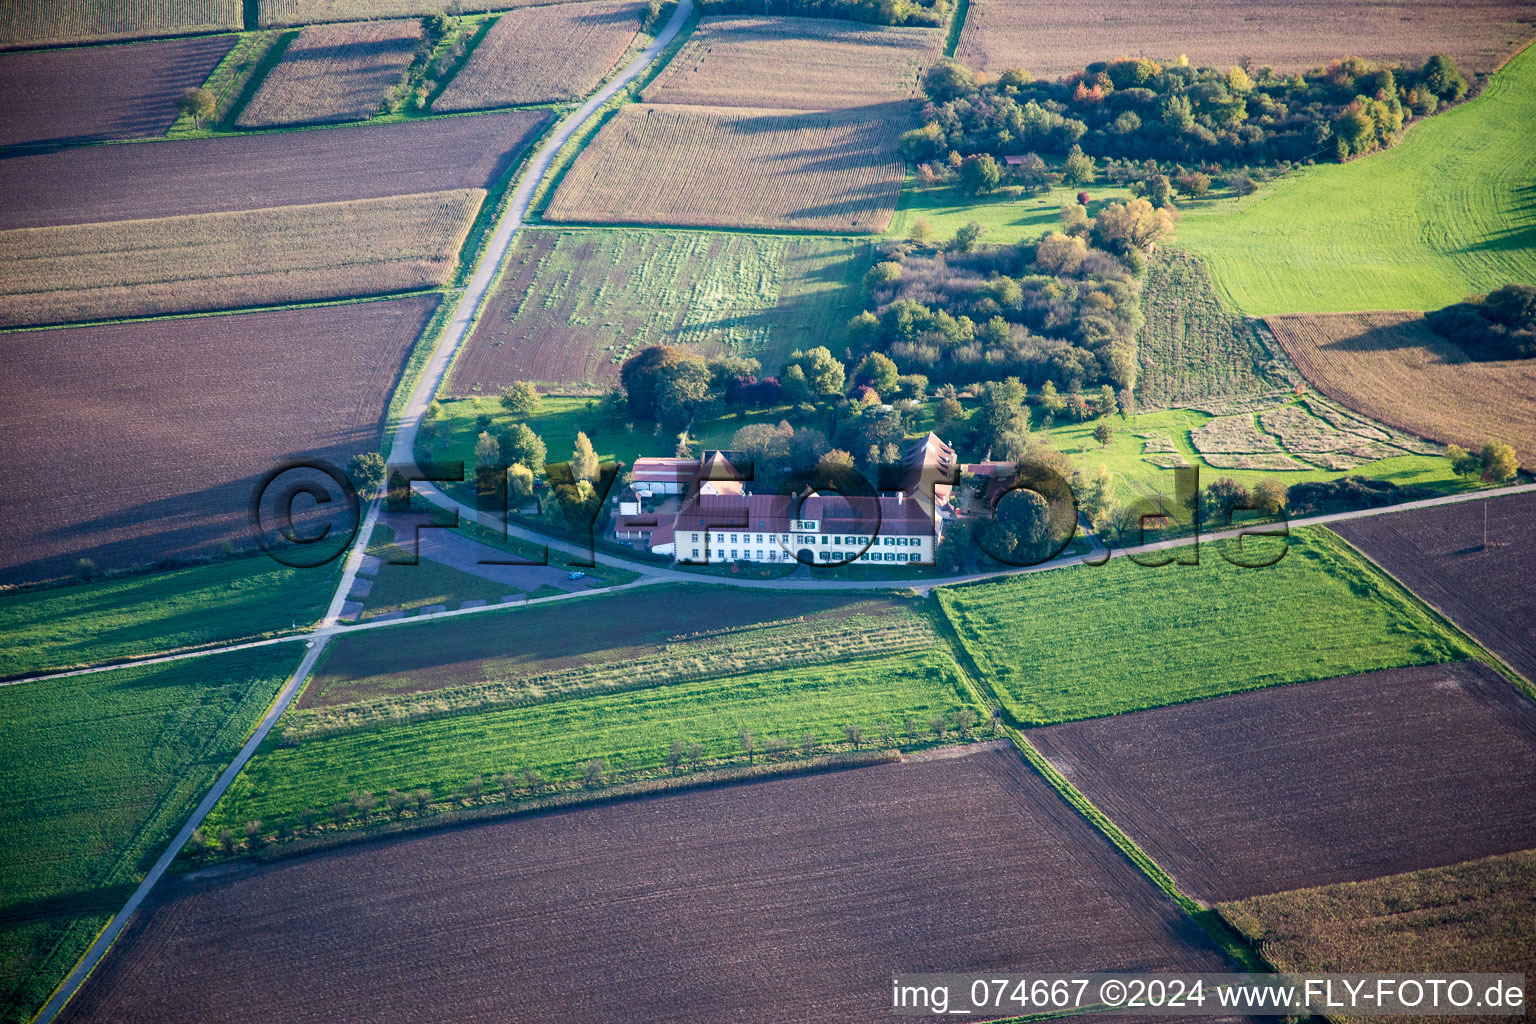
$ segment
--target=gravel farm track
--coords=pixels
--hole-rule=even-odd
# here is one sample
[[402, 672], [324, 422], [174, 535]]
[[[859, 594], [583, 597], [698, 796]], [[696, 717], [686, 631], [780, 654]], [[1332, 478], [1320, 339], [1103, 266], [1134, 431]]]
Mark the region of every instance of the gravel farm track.
[[1463, 662], [1420, 666], [1274, 687], [1127, 714], [1029, 730], [1025, 735], [1064, 775], [1174, 876], [1183, 891], [1205, 901], [1220, 901], [1449, 864], [1536, 846], [1536, 712], [1536, 705], [1485, 664]]
[[[607, 1020], [656, 991], [657, 971], [704, 988], [724, 949], [786, 949], [746, 906], [798, 907], [813, 917], [788, 923], [811, 937], [791, 948], [819, 950], [776, 969], [750, 972], [762, 990], [715, 988], [698, 993], [699, 1020], [750, 1019], [781, 995], [805, 1009], [798, 1019], [883, 1019], [890, 1012], [876, 997], [914, 934], [924, 954], [989, 955], [977, 969], [1055, 957], [1061, 969], [1090, 959], [1138, 969], [1219, 970], [1227, 963], [1195, 924], [1007, 748], [958, 758], [772, 781], [747, 796], [735, 787], [539, 819], [368, 844], [329, 856], [357, 859], [339, 890], [334, 862], [311, 856], [269, 867], [237, 866], [172, 880], [163, 893], [151, 895], [176, 856], [297, 695], [334, 636], [490, 610], [485, 607], [350, 627], [337, 623], [381, 507], [371, 503], [327, 613], [313, 632], [240, 646], [301, 642], [304, 656], [257, 728], [129, 898], [35, 1020], [171, 1020], [216, 1018], [219, 1000], [237, 1018], [274, 996], [288, 1007], [340, 992], [398, 1020], [443, 1019], [442, 994], [462, 994], [457, 1020], [506, 1019], [507, 1008], [484, 1003], [486, 972], [524, 979], [501, 990], [518, 991], [538, 1019]], [[488, 115], [453, 141], [454, 118], [372, 127], [370, 140], [344, 129], [273, 137], [323, 136], [297, 169], [277, 144], [260, 170], [237, 169], [248, 191], [284, 168], [282, 203], [359, 197], [355, 180], [406, 151], [419, 171], [416, 191], [485, 185], [464, 177], [496, 177], [548, 115]], [[535, 194], [564, 144], [661, 54], [693, 14], [693, 0], [683, 0], [647, 50], [558, 125], [529, 162], [407, 401], [387, 461], [412, 465], [417, 429], [458, 348], [462, 345]], [[41, 204], [53, 224], [119, 217], [124, 196], [153, 212], [181, 212], [243, 186], [234, 182], [181, 182], [150, 153], [140, 160], [141, 189], [124, 189], [107, 163], [53, 152], [0, 162], [0, 187], [20, 189], [10, 211]], [[671, 580], [766, 588], [878, 591], [912, 584], [796, 579], [757, 581], [711, 577], [599, 555], [642, 575], [609, 593]], [[315, 976], [292, 945], [300, 921], [322, 942], [376, 935], [351, 977]], [[634, 957], [575, 1005], [557, 1002], [550, 967], [596, 962], [596, 944]], [[664, 859], [647, 852], [626, 812], [669, 818], [651, 831], [684, 836], [680, 854], [709, 880], [703, 889], [678, 890]], [[913, 846], [952, 863], [956, 849], [970, 852], [971, 868], [937, 872], [889, 839], [888, 807], [917, 791], [927, 809], [906, 822]], [[909, 872], [892, 908], [842, 905], [835, 898], [850, 888], [828, 865], [864, 878], [881, 871]], [[177, 926], [195, 918], [207, 923], [197, 948], [213, 971], [189, 986], [175, 944], [199, 929]], [[613, 920], [609, 899], [634, 908], [620, 918], [635, 937], [682, 936], [659, 957], [598, 927]], [[401, 970], [398, 983], [379, 984], [379, 966], [414, 963], [430, 949], [443, 970], [425, 986]], [[552, 864], [534, 897], [486, 914], [487, 894], [530, 882], [538, 864]], [[1030, 891], [1033, 920], [993, 920], [981, 945], [975, 922]], [[475, 522], [479, 514], [426, 485], [420, 495]], [[842, 963], [866, 964], [870, 987], [850, 995]], [[581, 555], [577, 546], [510, 526], [507, 533]], [[569, 873], [579, 867], [594, 898], [572, 904]], [[468, 144], [494, 117], [504, 119], [501, 138]], [[703, 810], [741, 827], [710, 832], [700, 828]], [[444, 175], [431, 155], [436, 148], [459, 162]], [[221, 941], [247, 945], [229, 956], [207, 956]], [[1466, 493], [1416, 504], [1423, 507], [1480, 499]], [[550, 928], [548, 921], [583, 916], [589, 926]], [[790, 861], [765, 866], [761, 851], [771, 846]], [[1188, 542], [1173, 540], [1114, 552], [1157, 550]], [[1079, 557], [1015, 572], [1042, 571], [1085, 561]], [[821, 822], [807, 822], [806, 807], [829, 807]], [[1327, 522], [1379, 514], [1380, 510], [1316, 518]], [[1004, 843], [1010, 856], [986, 856], [989, 843]], [[1000, 902], [978, 878], [1011, 894]], [[848, 944], [847, 955], [826, 955], [830, 944]], [[102, 962], [126, 927], [123, 948]], [[527, 943], [506, 941], [522, 927]], [[379, 884], [393, 863], [395, 882]], [[443, 956], [453, 942], [464, 955]]]
[[[1067, 971], [1089, 962], [1103, 969], [1220, 971], [1228, 964], [1204, 933], [1005, 744], [966, 747], [967, 754], [703, 790], [368, 844], [262, 867], [237, 866], [168, 879], [64, 1016], [67, 1021], [157, 1024], [280, 1017], [302, 1007], [345, 1006], [355, 1019], [482, 1024], [560, 1020], [572, 1024], [661, 1019], [681, 1024], [886, 1021], [890, 972], [923, 970], [936, 963], [983, 971], [1027, 963], [1039, 971]], [[185, 964], [196, 961], [197, 984], [186, 984]]]

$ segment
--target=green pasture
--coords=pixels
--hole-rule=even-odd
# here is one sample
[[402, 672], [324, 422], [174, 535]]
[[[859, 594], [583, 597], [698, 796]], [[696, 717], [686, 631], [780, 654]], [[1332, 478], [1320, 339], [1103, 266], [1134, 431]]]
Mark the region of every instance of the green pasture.
[[151, 862], [230, 760], [298, 662], [300, 644], [294, 643], [167, 664], [0, 687], [0, 787], [7, 795], [0, 808], [0, 988], [0, 1022], [27, 1021], [139, 881]]
[[[1201, 546], [1198, 565], [1142, 566], [1123, 556], [1102, 565], [1053, 570], [995, 582], [935, 590], [964, 648], [1007, 710], [1023, 725], [1038, 725], [1114, 714], [1256, 688], [1380, 669], [1474, 658], [1473, 649], [1430, 616], [1419, 603], [1330, 532], [1315, 528], [1292, 532], [1283, 558], [1266, 568], [1242, 568], [1225, 561], [1210, 542]], [[1280, 540], [1263, 541], [1273, 551]]]
[[1393, 309], [1431, 310], [1512, 281], [1536, 283], [1536, 82], [1536, 48], [1526, 48], [1493, 77], [1481, 96], [1459, 107], [1418, 122], [1395, 148], [1344, 164], [1325, 164], [1303, 169], [1242, 200], [1216, 199], [1182, 205], [1176, 243], [1206, 256], [1223, 297], [1248, 315]]
[[1076, 203], [1079, 191], [1090, 195], [1089, 212], [1093, 215], [1104, 203], [1124, 201], [1132, 195], [1128, 188], [1110, 184], [1051, 188], [1035, 194], [1014, 195], [1006, 191], [978, 197], [970, 195], [955, 185], [920, 186], [909, 180], [899, 197], [897, 209], [884, 238], [908, 238], [919, 218], [928, 221], [935, 240], [948, 239], [973, 219], [984, 227], [983, 243], [1006, 244], [1033, 240], [1059, 228], [1061, 206]]
[[0, 677], [136, 658], [176, 649], [259, 637], [309, 627], [325, 613], [339, 572], [335, 564], [313, 569], [292, 569], [263, 556], [237, 559], [147, 575], [128, 576], [67, 586], [0, 594], [0, 631], [7, 639], [0, 651]]
[[673, 739], [702, 744], [707, 759], [741, 755], [738, 730], [749, 729], [761, 740], [778, 735], [796, 744], [807, 730], [824, 742], [843, 742], [843, 726], [857, 723], [872, 740], [889, 724], [900, 734], [906, 717], [915, 717], [925, 731], [930, 717], [974, 705], [949, 655], [936, 653], [857, 661], [667, 685], [452, 717], [307, 741], [296, 747], [266, 746], [233, 784], [210, 818], [210, 828], [293, 817], [306, 806], [324, 810], [354, 791], [429, 788], [439, 797], [447, 796], [479, 773], [493, 790], [495, 774], [529, 767], [556, 781], [574, 778], [589, 759], [599, 758], [612, 768], [620, 759], [638, 769], [661, 767]]

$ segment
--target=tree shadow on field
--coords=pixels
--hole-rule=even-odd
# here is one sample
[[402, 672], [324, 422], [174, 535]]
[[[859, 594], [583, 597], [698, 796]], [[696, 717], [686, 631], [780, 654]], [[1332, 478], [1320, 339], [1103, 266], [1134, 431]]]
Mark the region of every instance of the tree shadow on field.
[[136, 887], [136, 883], [124, 882], [83, 889], [42, 897], [12, 901], [0, 907], [0, 931], [21, 925], [94, 914], [112, 914], [121, 908]]
[[1318, 344], [1319, 350], [1364, 353], [1409, 350], [1419, 350], [1429, 354], [1431, 363], [1458, 364], [1468, 362], [1469, 358], [1459, 347], [1433, 331], [1424, 319], [1416, 317], [1396, 325], [1371, 327], [1360, 333], [1346, 337], [1329, 339]]

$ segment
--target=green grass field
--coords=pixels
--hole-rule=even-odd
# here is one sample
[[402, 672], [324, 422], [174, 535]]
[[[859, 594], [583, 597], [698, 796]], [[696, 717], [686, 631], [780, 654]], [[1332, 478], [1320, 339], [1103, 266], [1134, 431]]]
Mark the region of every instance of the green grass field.
[[182, 648], [257, 637], [309, 626], [325, 612], [339, 572], [334, 565], [313, 569], [292, 569], [264, 557], [236, 559], [166, 572], [0, 595], [0, 630], [8, 641], [0, 651], [0, 677], [122, 660]]
[[445, 382], [443, 393], [461, 396], [493, 392], [513, 380], [529, 380], [553, 386], [597, 388], [616, 380], [623, 359], [652, 344], [684, 345], [707, 355], [723, 353], [756, 358], [773, 374], [793, 349], [829, 345], [842, 350], [844, 324], [858, 309], [859, 283], [868, 263], [869, 245], [865, 240], [682, 230], [533, 228], [521, 233], [507, 256], [503, 276]]
[[1416, 124], [1395, 148], [1342, 165], [1329, 164], [1304, 169], [1242, 201], [1214, 200], [1186, 206], [1176, 232], [1179, 245], [1206, 255], [1221, 293], [1247, 315], [1392, 309], [1431, 310], [1511, 281], [1536, 283], [1536, 151], [1530, 127], [1536, 120], [1536, 48], [1528, 48], [1508, 62], [1476, 100]]
[[826, 742], [841, 742], [845, 724], [859, 724], [872, 739], [886, 723], [899, 730], [909, 715], [925, 726], [930, 716], [974, 705], [947, 653], [922, 654], [656, 686], [648, 689], [563, 700], [311, 740], [296, 747], [266, 746], [252, 761], [211, 814], [210, 828], [293, 816], [306, 806], [323, 810], [355, 790], [430, 788], [441, 798], [481, 773], [489, 781], [495, 773], [530, 767], [555, 780], [573, 779], [588, 759], [601, 758], [611, 767], [617, 757], [640, 769], [662, 765], [672, 739], [702, 743], [707, 759], [739, 755], [738, 730], [749, 729], [759, 737], [781, 736], [796, 744], [807, 729]]
[[284, 645], [181, 662], [0, 688], [0, 788], [6, 795], [0, 810], [0, 982], [0, 1022], [26, 1021], [78, 958], [230, 759], [297, 663], [299, 644]]
[[1315, 528], [1292, 532], [1287, 553], [1275, 566], [1239, 569], [1206, 544], [1199, 565], [1170, 565], [1156, 570], [1119, 557], [1102, 566], [1055, 570], [998, 582], [935, 591], [967, 651], [1010, 713], [1022, 724], [1035, 725], [1108, 715], [1238, 691], [1385, 668], [1471, 658], [1471, 647], [1447, 632], [1395, 584], [1330, 532]]
[[979, 197], [968, 195], [956, 186], [920, 186], [909, 181], [899, 198], [897, 210], [885, 235], [888, 239], [909, 237], [917, 219], [927, 219], [935, 239], [947, 239], [973, 219], [985, 228], [982, 241], [994, 244], [1008, 244], [1035, 239], [1060, 227], [1059, 212], [1063, 205], [1075, 203], [1078, 191], [1087, 191], [1091, 197], [1089, 209], [1092, 214], [1104, 203], [1124, 200], [1132, 194], [1127, 188], [1108, 184], [1087, 186], [1083, 189], [1072, 187], [1053, 188], [1037, 194], [1015, 197], [1005, 192]]

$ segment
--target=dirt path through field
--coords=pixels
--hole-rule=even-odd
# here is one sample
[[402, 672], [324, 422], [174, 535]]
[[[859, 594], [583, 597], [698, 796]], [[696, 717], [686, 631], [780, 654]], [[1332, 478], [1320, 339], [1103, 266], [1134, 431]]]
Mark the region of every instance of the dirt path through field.
[[[692, 14], [693, 0], [681, 0], [676, 11], [650, 45], [605, 86], [561, 122], [524, 169], [506, 209], [481, 254], [479, 262], [406, 406], [401, 428], [396, 432], [388, 459], [391, 464], [414, 465], [413, 451], [418, 427], [459, 344], [463, 341], [515, 234], [522, 225], [534, 193], [562, 147], [610, 98], [641, 74], [668, 46]], [[338, 627], [337, 618], [353, 585], [381, 506], [372, 501], [322, 625], [305, 641], [307, 652], [254, 732], [178, 832], [120, 911], [113, 918], [37, 1015], [33, 1024], [49, 1024], [73, 996], [145, 899], [299, 692]]]

